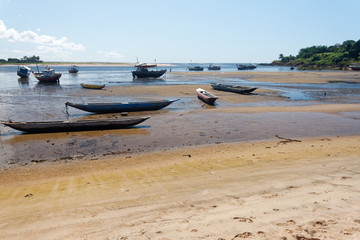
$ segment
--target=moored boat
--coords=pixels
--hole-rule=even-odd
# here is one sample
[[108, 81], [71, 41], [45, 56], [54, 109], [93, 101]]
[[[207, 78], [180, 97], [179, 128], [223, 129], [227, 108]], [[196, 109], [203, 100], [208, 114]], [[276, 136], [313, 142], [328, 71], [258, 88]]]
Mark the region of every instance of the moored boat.
[[157, 64], [153, 64], [141, 63], [143, 64], [139, 64], [135, 65], [136, 69], [135, 71], [132, 71], [132, 74], [133, 78], [158, 78], [165, 74], [166, 70], [167, 69], [157, 70], [149, 70], [149, 68], [153, 68], [157, 67]]
[[88, 103], [80, 104], [68, 102], [65, 103], [65, 107], [69, 106], [85, 111], [96, 113], [110, 113], [127, 112], [148, 111], [152, 111], [161, 109], [169, 105], [174, 102], [180, 99], [172, 99], [168, 100], [164, 99], [166, 100], [150, 101], [127, 102], [113, 103]]
[[81, 85], [80, 83], [81, 87], [88, 89], [101, 89], [105, 87], [105, 84], [100, 85], [94, 84], [89, 84], [81, 83]]
[[195, 66], [189, 66], [187, 67], [189, 71], [203, 71], [204, 67], [199, 65]]
[[197, 94], [199, 99], [200, 99], [206, 103], [210, 105], [213, 105], [218, 98], [218, 97], [211, 93], [201, 88], [197, 88], [199, 89], [196, 89]]
[[242, 94], [248, 94], [256, 90], [258, 88], [252, 88], [238, 85], [228, 84], [214, 83], [209, 84], [216, 90], [226, 91], [231, 92]]
[[211, 64], [208, 66], [208, 70], [221, 70], [221, 67], [219, 65], [215, 65]]
[[29, 67], [25, 66], [18, 66], [17, 73], [17, 75], [21, 78], [28, 78], [31, 72], [31, 69]]
[[238, 70], [252, 70], [256, 68], [256, 65], [250, 64], [238, 64], [237, 67]]
[[38, 73], [33, 72], [34, 77], [38, 79], [41, 82], [58, 82], [60, 78], [63, 75], [60, 73], [55, 73], [55, 70], [47, 67], [46, 69], [41, 72], [36, 72]]
[[356, 64], [354, 63], [352, 64], [348, 67], [352, 69], [351, 70], [359, 71], [360, 69], [360, 64]]
[[31, 122], [20, 122], [6, 121], [0, 122], [3, 124], [14, 129], [25, 132], [30, 133], [60, 132], [79, 131], [85, 131], [100, 130], [113, 129], [128, 128], [138, 124], [150, 118], [150, 116], [146, 116], [144, 117], [123, 117], [115, 119], [84, 120], [64, 121], [53, 121]]
[[68, 68], [69, 73], [78, 73], [79, 70], [77, 66], [75, 65], [73, 65]]

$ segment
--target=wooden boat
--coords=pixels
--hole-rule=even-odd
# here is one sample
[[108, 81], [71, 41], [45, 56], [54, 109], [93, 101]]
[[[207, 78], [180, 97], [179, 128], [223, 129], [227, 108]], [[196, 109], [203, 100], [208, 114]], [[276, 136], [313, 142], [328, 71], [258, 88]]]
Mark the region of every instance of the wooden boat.
[[256, 65], [250, 64], [238, 64], [237, 66], [238, 70], [252, 70], [256, 68]]
[[65, 107], [69, 106], [82, 110], [95, 113], [110, 113], [125, 112], [148, 111], [158, 110], [163, 108], [174, 102], [180, 100], [178, 99], [173, 99], [171, 100], [148, 101], [138, 102], [132, 102], [110, 103], [89, 103], [79, 104], [68, 102], [65, 103]]
[[59, 81], [59, 80], [62, 75], [61, 73], [55, 73], [55, 70], [53, 69], [47, 68], [47, 69], [40, 72], [34, 73], [33, 71], [33, 75], [41, 82], [55, 82]]
[[200, 66], [189, 66], [187, 67], [189, 71], [203, 71], [204, 67]]
[[31, 69], [29, 67], [25, 66], [18, 66], [17, 73], [17, 75], [21, 78], [28, 78], [31, 72]]
[[144, 63], [136, 65], [135, 64], [136, 70], [131, 72], [133, 73], [132, 74], [133, 78], [158, 78], [162, 76], [167, 71], [166, 69], [158, 70], [150, 70], [147, 68], [153, 68], [157, 67], [157, 64], [151, 64]]
[[221, 67], [219, 65], [215, 65], [211, 64], [208, 66], [208, 70], [221, 70]]
[[73, 65], [68, 68], [69, 73], [77, 73], [79, 70], [77, 66], [75, 65]]
[[258, 88], [253, 88], [237, 85], [228, 84], [214, 83], [209, 84], [215, 89], [218, 90], [232, 92], [242, 94], [248, 94], [252, 92]]
[[351, 70], [359, 71], [360, 69], [360, 64], [352, 64], [348, 67], [352, 69]]
[[81, 87], [89, 89], [101, 89], [105, 87], [105, 84], [99, 85], [93, 84], [89, 84], [81, 83], [81, 85], [80, 83]]
[[210, 105], [213, 105], [218, 98], [218, 97], [211, 93], [203, 89], [199, 88], [197, 89], [196, 90], [197, 94], [199, 99], [200, 99], [206, 103]]
[[25, 132], [32, 133], [58, 132], [81, 131], [97, 130], [114, 129], [127, 128], [138, 124], [150, 118], [150, 115], [145, 117], [123, 117], [116, 119], [110, 119], [88, 120], [62, 121], [54, 121], [32, 122], [20, 122], [6, 121], [0, 122], [3, 124], [14, 129]]

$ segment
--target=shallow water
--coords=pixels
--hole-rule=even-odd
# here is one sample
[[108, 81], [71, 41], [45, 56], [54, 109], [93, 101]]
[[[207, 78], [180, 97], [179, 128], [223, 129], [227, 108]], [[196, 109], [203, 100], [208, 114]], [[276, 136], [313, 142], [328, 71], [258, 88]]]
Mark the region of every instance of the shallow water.
[[[80, 82], [105, 84], [109, 86], [140, 85], [193, 84], [207, 84], [215, 81], [241, 84], [247, 86], [276, 90], [284, 97], [292, 101], [280, 101], [244, 103], [228, 103], [219, 99], [216, 106], [209, 107], [194, 97], [184, 98], [162, 110], [153, 112], [131, 113], [130, 116], [137, 115], [151, 115], [151, 118], [135, 128], [118, 130], [43, 134], [23, 134], [8, 127], [0, 126], [0, 168], [7, 168], [15, 164], [24, 165], [32, 162], [61, 160], [68, 161], [76, 159], [97, 159], [102, 156], [117, 154], [128, 154], [159, 149], [167, 149], [177, 147], [219, 143], [223, 142], [273, 139], [277, 135], [285, 137], [306, 137], [330, 135], [343, 135], [360, 134], [359, 113], [355, 112], [344, 113], [336, 115], [319, 113], [288, 113], [232, 114], [201, 114], [197, 113], [183, 114], [196, 109], [223, 107], [254, 106], [292, 106], [312, 104], [316, 101], [320, 103], [360, 103], [360, 84], [338, 83], [316, 84], [299, 84], [255, 82], [235, 78], [227, 79], [204, 76], [188, 76], [167, 74], [163, 79], [147, 80], [133, 80], [131, 74], [132, 67], [81, 67], [78, 74], [67, 74], [67, 67], [57, 67], [56, 72], [64, 72], [59, 84], [45, 85], [40, 83], [32, 76], [27, 80], [19, 80], [16, 74], [16, 66], [6, 67], [0, 65], [0, 120], [28, 121], [59, 120], [67, 120], [64, 103], [68, 101], [108, 102], [132, 100], [125, 96], [84, 96], [78, 93], [83, 90], [80, 86]], [[120, 117], [120, 114], [107, 114], [95, 115], [74, 109], [69, 110], [71, 118], [89, 118]], [[186, 66], [172, 67], [172, 72], [184, 71]], [[223, 71], [234, 71], [233, 65], [223, 67]], [[255, 71], [261, 71], [260, 67]]]

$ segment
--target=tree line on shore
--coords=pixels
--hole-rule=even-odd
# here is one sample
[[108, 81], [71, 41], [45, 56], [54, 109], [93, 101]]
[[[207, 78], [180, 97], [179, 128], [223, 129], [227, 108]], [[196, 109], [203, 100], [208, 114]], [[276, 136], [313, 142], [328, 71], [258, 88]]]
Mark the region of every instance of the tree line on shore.
[[360, 40], [356, 41], [352, 40], [346, 40], [341, 44], [337, 44], [330, 46], [324, 46], [322, 45], [309, 47], [300, 49], [300, 50], [297, 56], [291, 56], [293, 55], [285, 56], [282, 54], [279, 55], [279, 60], [273, 61], [270, 65], [290, 66], [306, 68], [342, 68], [347, 67], [353, 63], [356, 63], [360, 61]]
[[0, 64], [10, 64], [27, 63], [41, 63], [44, 61], [41, 61], [39, 56], [35, 56], [35, 55], [31, 57], [24, 56], [24, 57], [19, 59], [17, 58], [8, 58], [7, 60], [3, 59], [0, 59]]

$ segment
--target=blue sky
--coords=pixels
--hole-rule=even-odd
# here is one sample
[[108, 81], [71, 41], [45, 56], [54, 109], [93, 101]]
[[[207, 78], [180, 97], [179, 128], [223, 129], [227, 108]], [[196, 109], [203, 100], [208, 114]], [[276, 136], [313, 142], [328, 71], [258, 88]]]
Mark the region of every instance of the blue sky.
[[0, 0], [0, 58], [31, 56], [35, 55], [46, 61], [103, 62], [136, 62], [137, 57], [142, 62], [152, 62], [155, 58], [158, 63], [183, 62], [216, 62], [220, 63], [267, 62], [278, 59], [279, 54], [296, 55], [301, 48], [317, 45], [332, 45], [348, 40], [359, 40], [360, 0], [305, 0], [301, 1], [281, 0], [224, 0], [220, 1], [206, 0], [154, 0], [150, 1], [110, 0], [103, 1], [95, 0], [64, 0], [60, 1], [50, 0]]

